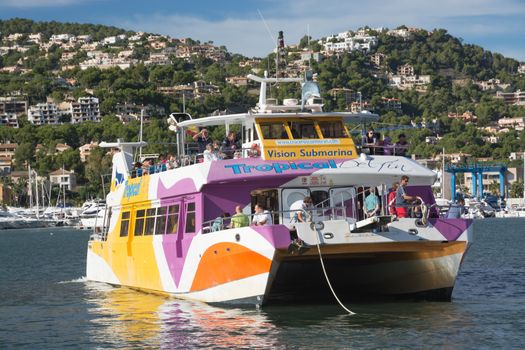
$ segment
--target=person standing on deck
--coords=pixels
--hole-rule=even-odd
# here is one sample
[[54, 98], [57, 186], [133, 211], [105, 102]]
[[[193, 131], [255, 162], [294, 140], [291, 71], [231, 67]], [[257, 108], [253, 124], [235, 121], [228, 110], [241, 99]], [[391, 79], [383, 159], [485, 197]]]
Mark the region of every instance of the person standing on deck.
[[294, 201], [290, 207], [292, 218], [292, 222], [305, 222], [309, 214], [311, 217], [311, 211], [313, 208], [313, 202], [311, 197], [307, 196], [302, 200]]
[[380, 211], [380, 204], [379, 199], [376, 193], [376, 189], [372, 188], [369, 189], [369, 193], [366, 197], [364, 201], [365, 211], [366, 217], [369, 218], [378, 215]]
[[396, 211], [399, 218], [405, 218], [409, 217], [409, 206], [418, 200], [418, 198], [414, 196], [407, 195], [406, 191], [406, 187], [409, 182], [409, 176], [403, 175], [401, 179], [400, 184], [396, 192]]
[[227, 136], [222, 143], [221, 147], [221, 151], [225, 154], [226, 159], [232, 159], [235, 152], [236, 151], [241, 149], [239, 142], [239, 141], [236, 136], [236, 132], [230, 131]]
[[194, 135], [193, 136], [193, 140], [197, 142], [199, 148], [198, 153], [203, 153], [205, 150], [207, 145], [213, 143], [212, 139], [208, 137], [208, 130], [204, 128], [200, 131], [200, 132]]
[[395, 181], [392, 185], [390, 192], [388, 194], [387, 201], [390, 215], [397, 216], [396, 205], [396, 193], [399, 186], [400, 185], [396, 182]]

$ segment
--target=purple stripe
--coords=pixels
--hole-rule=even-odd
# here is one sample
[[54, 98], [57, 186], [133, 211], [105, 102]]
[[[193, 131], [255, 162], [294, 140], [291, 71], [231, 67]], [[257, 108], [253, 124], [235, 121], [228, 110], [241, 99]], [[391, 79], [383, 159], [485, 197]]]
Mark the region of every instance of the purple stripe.
[[433, 225], [448, 241], [454, 241], [458, 239], [461, 235], [464, 232], [470, 227], [472, 223], [472, 219], [452, 219], [434, 218], [429, 219], [429, 223]]

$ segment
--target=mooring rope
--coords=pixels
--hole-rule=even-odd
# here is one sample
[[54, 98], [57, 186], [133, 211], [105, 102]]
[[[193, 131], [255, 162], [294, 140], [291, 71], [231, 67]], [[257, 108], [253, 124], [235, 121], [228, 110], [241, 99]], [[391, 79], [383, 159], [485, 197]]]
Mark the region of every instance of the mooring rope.
[[320, 242], [319, 237], [318, 235], [322, 233], [316, 228], [317, 233], [316, 237], [317, 241], [317, 247], [319, 255], [320, 261], [325, 278], [332, 293], [336, 300], [342, 308], [346, 311], [351, 315], [354, 315], [355, 313], [348, 309], [340, 300], [336, 294], [332, 286], [326, 271], [322, 255], [320, 248]]

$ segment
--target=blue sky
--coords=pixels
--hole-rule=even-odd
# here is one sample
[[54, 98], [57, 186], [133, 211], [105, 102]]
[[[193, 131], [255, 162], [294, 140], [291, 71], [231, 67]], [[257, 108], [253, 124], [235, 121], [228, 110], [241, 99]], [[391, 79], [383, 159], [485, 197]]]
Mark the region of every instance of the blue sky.
[[300, 1], [284, 0], [246, 0], [242, 1], [226, 0], [195, 0], [191, 1], [169, 0], [9, 0], [0, 0], [0, 19], [20, 17], [38, 20], [106, 24], [133, 30], [167, 34], [173, 37], [189, 37], [203, 41], [212, 41], [217, 45], [225, 45], [230, 51], [250, 56], [265, 56], [274, 48], [277, 31], [284, 30], [286, 43], [295, 43], [309, 31], [310, 35], [316, 38], [363, 26], [394, 28], [403, 24], [431, 30], [435, 28], [445, 28], [453, 35], [461, 38], [468, 43], [473, 43], [525, 62], [525, 0], [433, 0], [400, 0], [396, 1], [380, 0], [304, 0]]

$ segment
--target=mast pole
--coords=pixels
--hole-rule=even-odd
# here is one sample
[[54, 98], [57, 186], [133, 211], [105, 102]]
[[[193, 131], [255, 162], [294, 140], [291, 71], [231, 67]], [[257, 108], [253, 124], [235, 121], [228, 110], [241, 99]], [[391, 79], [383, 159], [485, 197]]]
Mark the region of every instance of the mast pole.
[[442, 153], [442, 166], [441, 183], [441, 198], [444, 198], [444, 190], [445, 166], [445, 149], [443, 146]]

